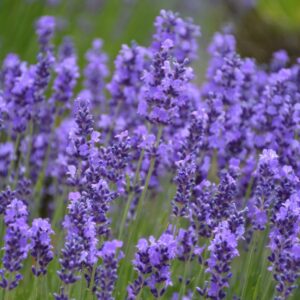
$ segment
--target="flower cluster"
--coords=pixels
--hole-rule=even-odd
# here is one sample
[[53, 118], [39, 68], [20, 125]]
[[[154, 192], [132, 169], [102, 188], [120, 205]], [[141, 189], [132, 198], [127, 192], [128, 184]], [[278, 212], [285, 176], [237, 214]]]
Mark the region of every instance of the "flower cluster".
[[156, 241], [154, 237], [150, 237], [149, 242], [145, 239], [140, 239], [137, 245], [137, 250], [133, 263], [135, 269], [138, 273], [138, 277], [133, 283], [128, 286], [128, 299], [136, 299], [144, 286], [149, 287], [152, 294], [156, 297], [162, 296], [168, 286], [172, 284], [170, 269], [170, 261], [176, 257], [176, 242], [171, 234], [165, 233]]
[[[86, 64], [82, 72], [77, 64], [81, 59], [71, 38], [65, 37], [57, 50], [52, 41], [60, 20], [50, 16], [40, 17], [35, 25], [39, 51], [34, 63], [25, 62], [16, 54], [9, 53], [1, 63], [0, 82], [0, 216], [4, 217], [2, 265], [0, 272], [0, 286], [8, 292], [18, 286], [24, 274], [35, 278], [36, 286], [40, 276], [56, 300], [68, 300], [80, 291], [80, 298], [93, 297], [110, 300], [121, 297], [131, 300], [151, 297], [166, 299], [193, 299], [197, 290], [202, 298], [217, 299], [240, 296], [246, 299], [253, 297], [249, 279], [266, 280], [267, 286], [275, 287], [276, 299], [288, 299], [295, 292], [300, 274], [300, 179], [300, 85], [300, 60], [293, 62], [285, 51], [275, 52], [269, 65], [260, 66], [254, 59], [240, 56], [234, 36], [227, 33], [216, 33], [208, 50], [210, 57], [204, 85], [198, 86], [192, 66], [197, 57], [200, 28], [191, 21], [164, 9], [154, 22], [155, 30], [152, 42], [144, 47], [134, 42], [122, 46], [114, 62], [114, 71], [109, 70], [108, 55], [104, 53], [102, 40], [96, 38], [85, 56]], [[235, 273], [246, 272], [239, 290]], [[269, 269], [273, 276], [257, 275], [258, 270], [268, 273], [266, 256], [270, 262]], [[262, 292], [260, 281], [255, 288], [255, 294]], [[271, 292], [266, 288], [264, 298], [271, 298]], [[24, 260], [31, 255], [31, 259], [22, 270]], [[41, 285], [34, 297], [40, 298]]]

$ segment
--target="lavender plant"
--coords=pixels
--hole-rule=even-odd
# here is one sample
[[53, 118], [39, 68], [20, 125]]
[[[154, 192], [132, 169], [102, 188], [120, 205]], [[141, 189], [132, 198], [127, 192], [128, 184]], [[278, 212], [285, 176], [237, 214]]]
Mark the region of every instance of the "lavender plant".
[[275, 53], [269, 65], [262, 66], [253, 59], [239, 56], [234, 35], [227, 33], [216, 33], [208, 50], [210, 58], [204, 83], [199, 87], [193, 67], [198, 57], [198, 41], [201, 29], [190, 19], [184, 19], [179, 14], [163, 10], [154, 22], [155, 32], [149, 45], [143, 46], [133, 42], [122, 47], [114, 62], [114, 70], [110, 70], [107, 54], [103, 51], [101, 39], [95, 39], [85, 56], [86, 66], [80, 69], [82, 58], [77, 54], [75, 42], [65, 36], [58, 50], [53, 42], [55, 33], [60, 27], [59, 20], [51, 16], [40, 17], [35, 24], [38, 47], [37, 61], [28, 63], [16, 54], [8, 53], [1, 64], [0, 81], [0, 219], [1, 250], [0, 285], [3, 299], [108, 299], [216, 299], [299, 299], [300, 255], [299, 235], [300, 231], [299, 131], [300, 112], [299, 61], [293, 62], [284, 50]]

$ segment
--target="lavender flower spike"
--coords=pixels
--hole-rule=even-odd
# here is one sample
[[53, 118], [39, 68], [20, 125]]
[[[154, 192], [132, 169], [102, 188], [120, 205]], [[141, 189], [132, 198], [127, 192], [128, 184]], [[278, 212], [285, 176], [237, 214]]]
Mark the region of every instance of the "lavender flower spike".
[[33, 220], [32, 226], [30, 230], [31, 242], [30, 246], [31, 252], [32, 257], [36, 260], [36, 265], [32, 267], [32, 271], [35, 276], [45, 275], [47, 271], [47, 266], [53, 258], [54, 254], [52, 248], [50, 235], [54, 233], [48, 220], [39, 218]]
[[167, 124], [171, 123], [175, 118], [179, 116], [179, 109], [185, 105], [189, 99], [187, 91], [189, 86], [188, 83], [193, 79], [193, 69], [187, 66], [188, 62], [187, 59], [181, 63], [171, 60], [170, 54], [174, 44], [172, 40], [166, 39], [162, 44], [158, 52], [154, 54], [153, 60], [149, 70], [144, 72], [143, 81], [144, 85], [143, 96], [140, 101], [138, 109], [139, 114], [146, 117], [151, 123]]
[[27, 208], [23, 202], [15, 198], [7, 208], [5, 214], [5, 223], [7, 227], [4, 239], [4, 248], [3, 248], [5, 252], [2, 260], [3, 262], [3, 269], [0, 270], [0, 274], [1, 278], [0, 285], [2, 288], [10, 290], [16, 288], [20, 281], [24, 278], [19, 272], [22, 267], [22, 262], [27, 256], [29, 248], [28, 240], [29, 238], [29, 227], [27, 223], [27, 217], [28, 215]]
[[199, 289], [198, 290], [202, 295], [206, 294], [209, 298], [218, 300], [220, 299], [224, 299], [226, 295], [225, 288], [229, 286], [229, 279], [231, 276], [231, 267], [230, 265], [234, 257], [239, 255], [237, 248], [237, 238], [235, 234], [229, 229], [229, 225], [227, 221], [222, 221], [219, 225], [214, 232], [215, 235], [211, 243], [208, 248], [210, 251], [210, 257], [207, 262], [208, 265], [207, 272], [211, 274], [210, 285], [207, 291], [207, 287], [203, 290]]
[[300, 243], [298, 238], [300, 231], [300, 200], [298, 195], [293, 194], [282, 206], [274, 218], [274, 224], [269, 236], [270, 236], [270, 240], [269, 247], [271, 251], [271, 254], [268, 258], [271, 263], [268, 271], [271, 271], [276, 282], [276, 300], [282, 300], [287, 299], [296, 287], [295, 283], [300, 276], [300, 260], [299, 251]]
[[163, 233], [159, 239], [155, 241], [154, 237], [150, 237], [149, 242], [145, 239], [140, 239], [137, 245], [138, 250], [133, 261], [134, 268], [138, 273], [138, 278], [131, 284], [127, 287], [128, 294], [127, 300], [135, 300], [144, 286], [148, 286], [152, 294], [156, 297], [162, 296], [165, 292], [168, 286], [172, 285], [170, 266], [171, 261], [176, 257], [177, 249], [177, 244], [172, 235], [168, 233]]
[[56, 25], [55, 17], [51, 16], [42, 16], [36, 23], [36, 31], [41, 48], [44, 51], [48, 49], [50, 41], [53, 36]]
[[93, 292], [94, 292], [98, 300], [114, 300], [114, 297], [112, 295], [117, 277], [117, 272], [118, 262], [123, 256], [122, 251], [117, 257], [118, 248], [122, 247], [123, 242], [118, 240], [111, 241], [107, 241], [103, 244], [102, 248], [99, 252], [99, 255], [102, 259], [102, 263], [97, 269], [95, 275], [95, 283], [93, 288]]

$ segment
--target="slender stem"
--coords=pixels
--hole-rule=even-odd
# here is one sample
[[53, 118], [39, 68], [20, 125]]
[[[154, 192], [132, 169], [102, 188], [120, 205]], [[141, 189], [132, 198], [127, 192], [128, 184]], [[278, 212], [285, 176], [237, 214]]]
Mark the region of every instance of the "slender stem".
[[47, 294], [49, 293], [48, 290], [48, 281], [47, 274], [43, 276], [43, 287], [46, 298], [47, 299], [49, 295]]
[[[186, 285], [186, 281], [188, 269], [190, 268], [191, 258], [189, 255], [188, 261], [185, 262], [184, 268], [184, 272], [183, 276], [180, 290], [179, 295], [179, 299], [183, 299], [181, 298], [185, 295]], [[190, 251], [193, 252], [193, 251], [194, 250]]]
[[253, 235], [253, 237], [250, 253], [247, 257], [246, 264], [245, 274], [244, 279], [242, 283], [242, 292], [241, 299], [246, 299], [245, 297], [247, 289], [249, 282], [249, 273], [253, 258], [256, 247], [257, 232], [255, 231]]
[[57, 226], [57, 222], [63, 217], [64, 213], [64, 202], [67, 196], [68, 192], [68, 188], [66, 188], [63, 193], [62, 196], [57, 198], [56, 203], [58, 205], [55, 209], [54, 215], [52, 221], [52, 226], [53, 228]]
[[85, 291], [84, 293], [85, 287], [85, 278], [82, 276], [80, 284], [80, 295], [79, 299], [85, 299]]
[[25, 165], [25, 168], [26, 176], [29, 176], [29, 172], [30, 160], [32, 149], [32, 142], [33, 138], [34, 124], [32, 118], [29, 123], [29, 137], [27, 153]]
[[[154, 169], [156, 158], [155, 156], [151, 158], [150, 165], [147, 175], [144, 187], [140, 198], [138, 203], [136, 215], [139, 217], [141, 212], [146, 195], [150, 181]], [[156, 138], [155, 148], [157, 148], [160, 142], [163, 130], [163, 126], [160, 126], [158, 130], [157, 139]]]
[[193, 292], [193, 296], [194, 296], [196, 292], [196, 288], [197, 288], [203, 276], [205, 268], [205, 261], [207, 260], [209, 251], [208, 251], [207, 247], [204, 251], [202, 264], [201, 269], [196, 278], [194, 287]]
[[130, 207], [134, 198], [135, 192], [135, 188], [139, 180], [140, 170], [144, 156], [144, 150], [142, 150], [140, 155], [136, 170], [134, 179], [133, 188], [127, 200], [125, 208], [123, 212], [122, 218], [121, 220], [118, 238], [119, 240], [122, 236], [125, 225], [126, 219], [127, 218]]
[[262, 300], [267, 300], [272, 298], [268, 297], [268, 292], [269, 292], [272, 280], [271, 281], [269, 277], [271, 276], [268, 276], [267, 280], [267, 284], [264, 288], [264, 292], [263, 295]]
[[[8, 181], [10, 181], [10, 179], [12, 172], [17, 170], [18, 160], [18, 151], [20, 144], [21, 139], [21, 135], [19, 134], [18, 133], [16, 140], [14, 150], [15, 160], [13, 159], [10, 164], [10, 168], [9, 169], [7, 179], [8, 177]], [[16, 183], [18, 179], [18, 171], [16, 175], [15, 173], [15, 178], [13, 186], [15, 187]]]
[[38, 280], [38, 276], [34, 276], [34, 289], [33, 287], [34, 298], [32, 299], [37, 300], [39, 299], [39, 291]]
[[89, 287], [90, 295], [90, 299], [93, 300], [94, 296], [93, 298], [93, 291], [94, 279], [96, 271], [96, 268], [98, 267], [94, 266], [93, 267], [91, 277], [90, 285]]
[[57, 121], [57, 116], [54, 116], [54, 121], [52, 125], [50, 136], [46, 151], [45, 157], [43, 162], [42, 169], [39, 174], [38, 178], [34, 187], [34, 197], [36, 202], [34, 206], [34, 213], [33, 215], [37, 214], [40, 208], [41, 192], [44, 185], [44, 182], [46, 170], [51, 151], [51, 145], [54, 137], [54, 133]]

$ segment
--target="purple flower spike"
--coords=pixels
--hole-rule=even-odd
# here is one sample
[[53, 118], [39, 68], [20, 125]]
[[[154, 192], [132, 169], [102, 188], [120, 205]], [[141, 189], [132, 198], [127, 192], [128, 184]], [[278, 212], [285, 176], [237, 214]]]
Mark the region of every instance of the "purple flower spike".
[[296, 287], [295, 283], [300, 276], [300, 258], [299, 251], [300, 243], [298, 238], [300, 230], [300, 200], [298, 195], [294, 194], [282, 205], [273, 220], [273, 225], [269, 235], [270, 239], [269, 247], [271, 251], [271, 254], [268, 258], [271, 264], [268, 271], [271, 271], [276, 282], [276, 299], [281, 300], [287, 299]]
[[91, 94], [91, 103], [96, 109], [100, 105], [103, 109], [104, 105], [104, 94], [105, 78], [108, 78], [109, 72], [107, 65], [108, 58], [106, 54], [102, 52], [102, 43], [103, 43], [101, 39], [97, 39], [93, 41], [92, 48], [86, 54], [86, 59], [88, 63], [84, 71], [85, 79], [86, 77], [85, 83], [85, 87]]
[[99, 252], [99, 255], [102, 260], [102, 265], [98, 266], [95, 274], [95, 284], [93, 290], [98, 300], [115, 300], [112, 294], [114, 289], [115, 283], [117, 279], [117, 272], [118, 262], [123, 256], [122, 251], [118, 256], [117, 253], [118, 249], [122, 247], [122, 241], [116, 240], [111, 241], [107, 241], [103, 244], [102, 248]]
[[30, 246], [32, 258], [33, 256], [36, 261], [36, 265], [32, 266], [32, 271], [35, 276], [45, 275], [47, 271], [47, 267], [50, 262], [53, 258], [54, 254], [52, 249], [53, 247], [51, 244], [51, 239], [50, 235], [54, 234], [54, 232], [51, 228], [49, 221], [45, 219], [38, 218], [33, 220], [32, 226], [30, 230], [31, 243]]
[[27, 208], [22, 201], [15, 199], [8, 206], [5, 213], [5, 223], [7, 227], [4, 239], [4, 246], [3, 267], [0, 274], [1, 278], [0, 285], [2, 288], [11, 290], [15, 288], [23, 278], [23, 277], [19, 272], [22, 267], [22, 263], [26, 258], [28, 254], [29, 248], [28, 240], [29, 238], [29, 227], [27, 223], [27, 217], [28, 215]]
[[187, 159], [178, 162], [178, 167], [177, 176], [175, 177], [175, 181], [177, 188], [176, 194], [172, 202], [173, 210], [173, 214], [177, 217], [183, 217], [188, 215], [188, 207], [193, 189], [195, 184], [195, 180], [196, 166], [193, 160]]
[[9, 142], [1, 144], [0, 145], [0, 176], [5, 177], [8, 175], [9, 168], [12, 160], [13, 160], [14, 156], [14, 147], [13, 143]]
[[54, 93], [52, 97], [56, 101], [61, 102], [67, 104], [71, 99], [73, 95], [73, 90], [77, 82], [79, 76], [79, 72], [78, 67], [76, 61], [76, 57], [71, 56], [58, 63], [55, 67], [55, 71], [57, 76], [53, 84]]
[[174, 46], [173, 51], [174, 56], [179, 62], [183, 62], [186, 59], [192, 60], [197, 58], [197, 54], [198, 48], [197, 39], [200, 35], [200, 26], [194, 25], [192, 19], [187, 19], [185, 20], [179, 17], [179, 15], [170, 11], [161, 10], [160, 15], [156, 19], [154, 24], [156, 29], [156, 32], [153, 37], [154, 41], [152, 47], [156, 52], [161, 47], [165, 40], [169, 39], [173, 42]]
[[51, 39], [53, 36], [55, 30], [56, 24], [56, 22], [55, 17], [51, 16], [43, 16], [37, 21], [36, 26], [36, 31], [41, 48], [43, 51], [49, 48], [49, 44]]
[[165, 292], [168, 286], [172, 285], [170, 266], [171, 261], [176, 257], [177, 244], [172, 235], [168, 233], [163, 233], [160, 238], [156, 241], [153, 236], [149, 238], [149, 242], [145, 239], [140, 239], [137, 245], [138, 250], [135, 255], [135, 259], [133, 261], [134, 268], [138, 273], [138, 278], [131, 284], [127, 287], [128, 294], [127, 300], [134, 300], [144, 286], [148, 286], [152, 294], [156, 297], [162, 296]]
[[86, 268], [92, 268], [97, 259], [97, 245], [98, 241], [96, 237], [96, 228], [92, 217], [90, 201], [78, 193], [70, 193], [70, 203], [68, 207], [69, 211], [65, 218], [63, 225], [67, 233], [64, 247], [62, 251], [62, 258], [59, 260], [62, 268], [58, 273], [61, 280], [67, 284], [72, 284], [81, 278], [79, 274]]
[[143, 96], [140, 101], [138, 109], [139, 114], [146, 117], [151, 123], [167, 124], [171, 123], [177, 116], [178, 118], [180, 108], [186, 105], [186, 103], [189, 99], [187, 91], [189, 86], [188, 84], [194, 76], [192, 68], [187, 66], [188, 62], [186, 60], [181, 63], [175, 61], [171, 61], [170, 52], [174, 45], [172, 40], [166, 39], [162, 44], [158, 52], [155, 53], [150, 68], [144, 72], [143, 81], [144, 85]]
[[275, 202], [275, 187], [276, 177], [279, 171], [278, 157], [275, 151], [271, 150], [264, 150], [260, 157], [259, 162], [257, 173], [256, 175], [257, 179], [257, 183], [255, 188], [254, 195], [253, 199], [249, 203], [249, 215], [251, 219], [255, 229], [264, 230], [266, 224], [268, 220], [268, 215], [270, 208]]
[[230, 231], [228, 222], [222, 221], [214, 231], [214, 237], [209, 246], [208, 249], [210, 252], [210, 256], [207, 262], [208, 267], [207, 271], [211, 276], [210, 283], [209, 287], [203, 290], [199, 289], [200, 294], [205, 295], [212, 299], [224, 299], [226, 295], [225, 288], [229, 287], [229, 279], [231, 276], [231, 268], [230, 264], [234, 258], [239, 255], [237, 248], [237, 238], [235, 234]]

